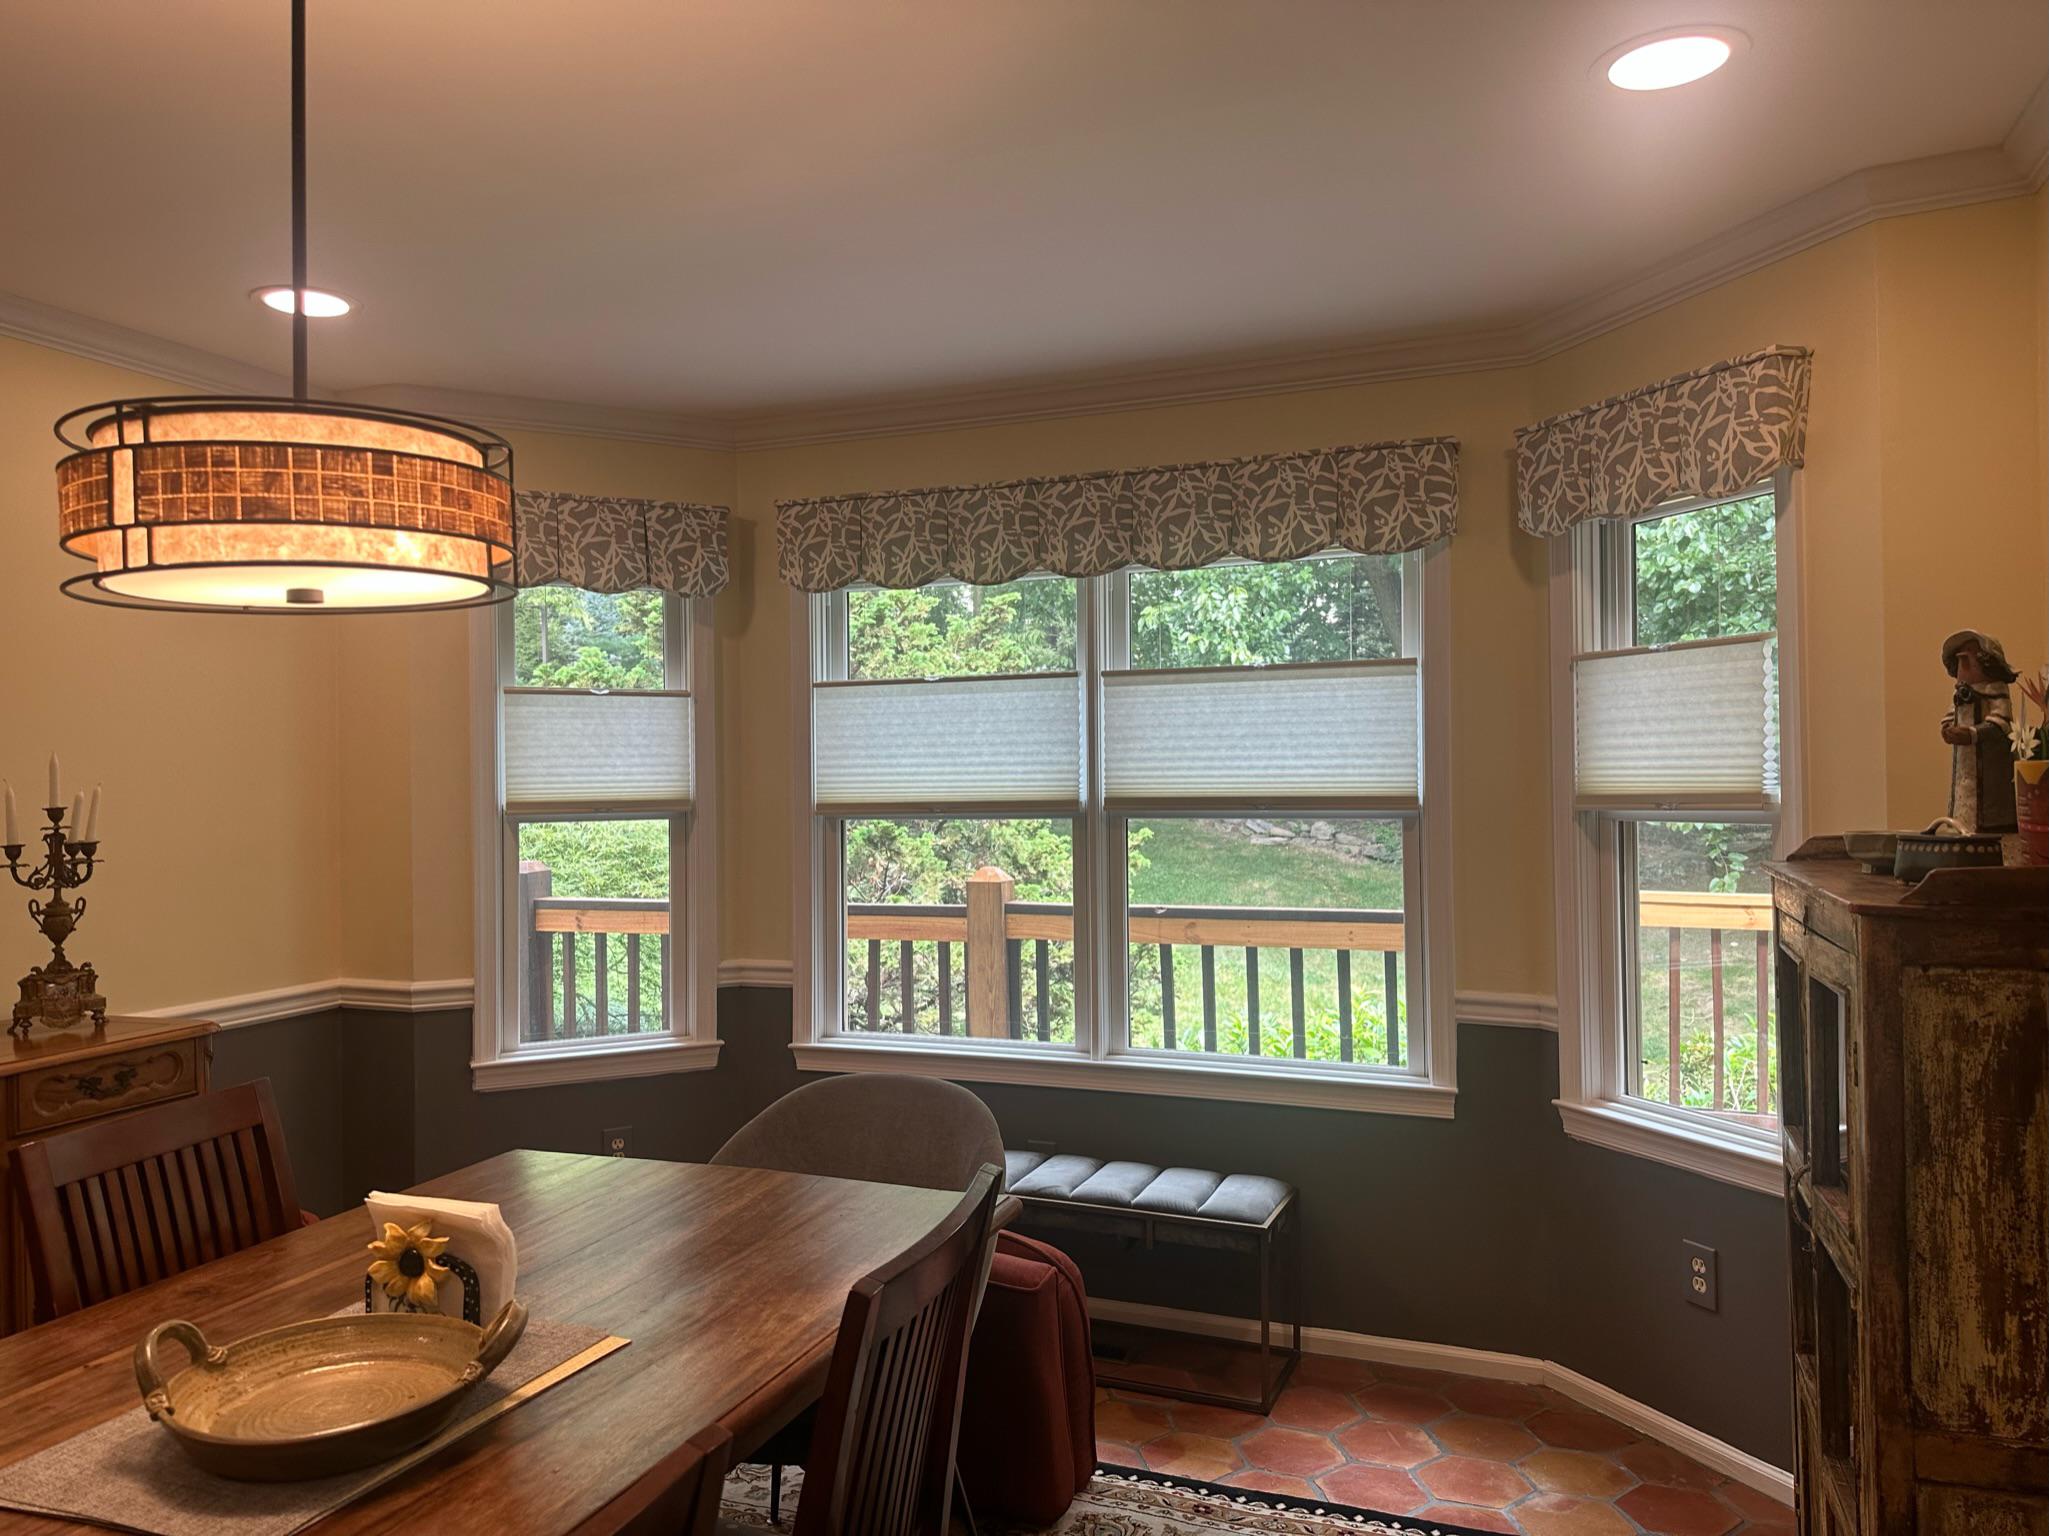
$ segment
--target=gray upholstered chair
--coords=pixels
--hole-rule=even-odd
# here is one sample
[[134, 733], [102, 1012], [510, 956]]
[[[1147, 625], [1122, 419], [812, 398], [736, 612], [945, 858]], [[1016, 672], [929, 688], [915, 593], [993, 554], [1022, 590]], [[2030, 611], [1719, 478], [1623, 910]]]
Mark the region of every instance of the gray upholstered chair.
[[942, 1079], [895, 1074], [861, 1074], [827, 1078], [807, 1084], [771, 1104], [733, 1135], [711, 1158], [712, 1164], [750, 1167], [956, 1191], [964, 1191], [982, 1164], [1006, 1165], [1001, 1134], [992, 1113], [972, 1092]]
[[[964, 1192], [983, 1165], [1006, 1166], [1001, 1134], [993, 1115], [975, 1095], [956, 1084], [936, 1078], [871, 1073], [826, 1078], [804, 1085], [771, 1104], [735, 1133], [709, 1160], [715, 1165], [738, 1166]], [[802, 1464], [809, 1450], [815, 1415], [809, 1408], [747, 1459], [772, 1467], [770, 1520], [780, 1524], [781, 1467]], [[1021, 1207], [1007, 1195], [998, 1206], [994, 1225], [1003, 1226]]]

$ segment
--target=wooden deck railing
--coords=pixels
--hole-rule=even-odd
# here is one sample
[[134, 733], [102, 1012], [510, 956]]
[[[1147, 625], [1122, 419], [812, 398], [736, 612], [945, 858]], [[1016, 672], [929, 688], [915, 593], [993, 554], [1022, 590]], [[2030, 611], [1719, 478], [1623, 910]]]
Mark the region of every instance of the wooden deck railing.
[[[1682, 939], [1687, 930], [1707, 930], [1709, 946], [1710, 1013], [1712, 1033], [1712, 1108], [1719, 1113], [1735, 1110], [1726, 1073], [1728, 1047], [1724, 985], [1725, 950], [1729, 941], [1749, 934], [1755, 953], [1755, 1018], [1756, 1117], [1767, 1122], [1772, 1118], [1770, 992], [1772, 925], [1772, 904], [1769, 894], [1640, 891], [1638, 924], [1645, 933], [1661, 928], [1666, 931], [1667, 1008], [1665, 1100], [1675, 1106], [1684, 1102], [1681, 1077], [1683, 972]], [[1653, 1084], [1645, 1079], [1639, 1090], [1653, 1097]]]
[[[669, 1016], [671, 964], [670, 909], [665, 899], [552, 896], [552, 874], [545, 865], [523, 862], [520, 873], [520, 969], [525, 997], [521, 1020], [521, 1040], [547, 1041], [664, 1030]], [[615, 940], [623, 940], [623, 997], [614, 993]], [[652, 987], [647, 984], [647, 961], [656, 961]]]

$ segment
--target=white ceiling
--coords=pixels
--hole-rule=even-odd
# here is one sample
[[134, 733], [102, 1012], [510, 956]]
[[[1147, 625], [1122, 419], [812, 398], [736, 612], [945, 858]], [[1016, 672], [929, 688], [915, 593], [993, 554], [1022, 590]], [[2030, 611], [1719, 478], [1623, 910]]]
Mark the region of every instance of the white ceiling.
[[[407, 385], [668, 412], [748, 412], [1046, 380], [1517, 324], [1600, 290], [1861, 168], [2002, 144], [2039, 84], [2049, 55], [2049, 6], [2037, 0], [839, 0], [312, 0], [312, 280], [355, 298], [357, 315], [315, 327], [315, 385], [333, 391]], [[0, 39], [0, 291], [240, 361], [283, 369], [289, 324], [246, 299], [254, 285], [288, 281], [285, 8], [282, 0], [10, 5]], [[1664, 26], [1703, 21], [1741, 27], [1753, 43], [1716, 77], [1666, 94], [1611, 89], [1591, 67], [1615, 43]]]

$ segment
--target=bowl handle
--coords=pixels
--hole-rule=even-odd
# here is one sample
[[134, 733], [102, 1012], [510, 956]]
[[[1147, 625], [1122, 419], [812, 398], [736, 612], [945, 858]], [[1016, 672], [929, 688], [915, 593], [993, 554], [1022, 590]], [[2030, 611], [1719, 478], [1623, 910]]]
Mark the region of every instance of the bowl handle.
[[477, 1356], [464, 1370], [461, 1384], [469, 1385], [481, 1380], [499, 1365], [519, 1341], [528, 1320], [528, 1311], [518, 1300], [508, 1300], [484, 1331]]
[[166, 1373], [157, 1360], [160, 1341], [169, 1340], [184, 1346], [191, 1364], [215, 1370], [225, 1363], [227, 1350], [210, 1345], [196, 1325], [181, 1319], [157, 1325], [137, 1346], [134, 1353], [134, 1369], [151, 1420], [175, 1412], [169, 1402], [166, 1386]]

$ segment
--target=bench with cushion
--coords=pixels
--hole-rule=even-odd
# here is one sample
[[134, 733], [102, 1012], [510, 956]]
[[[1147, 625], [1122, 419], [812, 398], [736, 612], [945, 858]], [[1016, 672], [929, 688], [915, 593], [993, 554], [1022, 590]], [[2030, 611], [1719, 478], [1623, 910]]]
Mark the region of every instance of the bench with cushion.
[[[1078, 1155], [1006, 1150], [1006, 1188], [1023, 1206], [1025, 1223], [1107, 1235], [1151, 1249], [1161, 1244], [1245, 1252], [1257, 1261], [1259, 1305], [1257, 1350], [1242, 1348], [1242, 1360], [1220, 1352], [1223, 1364], [1192, 1381], [1185, 1367], [1164, 1368], [1146, 1359], [1145, 1340], [1128, 1343], [1124, 1330], [1098, 1329], [1097, 1378], [1101, 1382], [1267, 1412], [1300, 1354], [1300, 1239], [1294, 1188], [1283, 1181], [1262, 1175], [1104, 1160]], [[1272, 1342], [1275, 1260], [1284, 1256], [1294, 1289], [1290, 1347], [1278, 1350]]]

